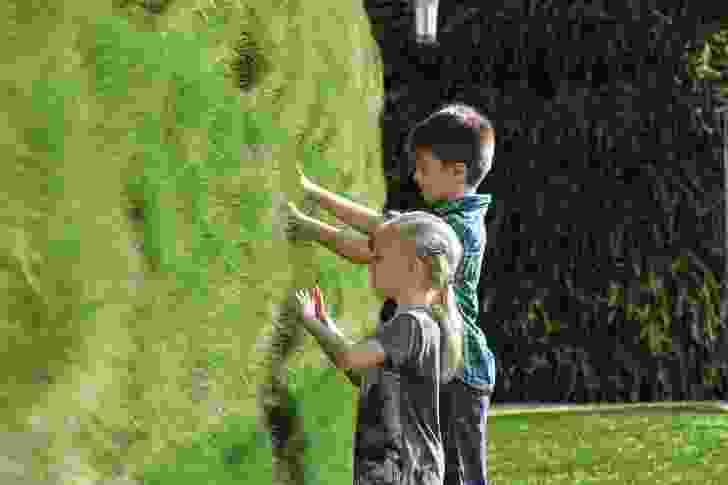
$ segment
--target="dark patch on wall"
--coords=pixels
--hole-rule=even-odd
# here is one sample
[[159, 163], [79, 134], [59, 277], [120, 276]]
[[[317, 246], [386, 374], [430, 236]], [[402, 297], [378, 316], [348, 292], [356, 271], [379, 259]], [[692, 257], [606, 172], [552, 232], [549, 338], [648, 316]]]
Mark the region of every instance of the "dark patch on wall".
[[232, 62], [231, 66], [236, 75], [238, 85], [242, 91], [249, 91], [261, 80], [266, 70], [267, 65], [261, 48], [258, 42], [247, 32], [242, 32], [239, 37], [235, 47], [236, 56]]

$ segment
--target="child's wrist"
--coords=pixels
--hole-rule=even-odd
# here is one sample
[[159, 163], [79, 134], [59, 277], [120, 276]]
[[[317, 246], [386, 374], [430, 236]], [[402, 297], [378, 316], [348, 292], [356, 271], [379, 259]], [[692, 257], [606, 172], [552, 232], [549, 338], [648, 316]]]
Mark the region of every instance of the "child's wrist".
[[307, 180], [302, 183], [302, 187], [305, 194], [318, 200], [319, 198], [320, 190], [318, 186], [312, 182]]
[[315, 220], [311, 218], [304, 214], [299, 219], [300, 229], [300, 235], [305, 239], [313, 239], [318, 238], [319, 233], [317, 224]]

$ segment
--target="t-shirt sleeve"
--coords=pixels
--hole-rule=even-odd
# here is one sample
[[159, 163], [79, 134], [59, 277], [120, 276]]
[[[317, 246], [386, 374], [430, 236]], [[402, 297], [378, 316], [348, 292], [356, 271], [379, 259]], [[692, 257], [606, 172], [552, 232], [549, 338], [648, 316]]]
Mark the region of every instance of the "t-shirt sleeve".
[[384, 324], [379, 326], [375, 336], [382, 346], [389, 360], [393, 366], [398, 367], [403, 366], [410, 362], [415, 365], [422, 353], [423, 347], [423, 331], [419, 321], [414, 316], [402, 313], [398, 315], [392, 320]]
[[402, 214], [401, 212], [392, 210], [384, 210], [383, 212], [382, 210], [382, 215], [385, 222], [395, 218]]

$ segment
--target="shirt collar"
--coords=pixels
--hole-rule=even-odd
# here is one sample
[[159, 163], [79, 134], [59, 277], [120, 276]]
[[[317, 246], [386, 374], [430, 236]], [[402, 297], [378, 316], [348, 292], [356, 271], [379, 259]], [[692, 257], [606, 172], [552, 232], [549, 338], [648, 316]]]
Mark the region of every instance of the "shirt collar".
[[479, 210], [484, 213], [490, 206], [492, 202], [492, 194], [479, 194], [474, 191], [468, 191], [461, 198], [453, 200], [447, 200], [447, 199], [435, 201], [429, 204], [432, 211], [441, 216], [445, 215], [452, 212], [471, 212]]
[[398, 304], [395, 311], [395, 315], [402, 313], [405, 313], [409, 311], [416, 310], [424, 310], [431, 314], [431, 309], [430, 305], [424, 304]]

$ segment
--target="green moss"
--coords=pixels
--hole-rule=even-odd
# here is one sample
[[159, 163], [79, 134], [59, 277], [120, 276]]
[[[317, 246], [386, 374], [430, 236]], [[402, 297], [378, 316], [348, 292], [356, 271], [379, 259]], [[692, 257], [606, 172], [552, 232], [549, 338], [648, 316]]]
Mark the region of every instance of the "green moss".
[[[4, 341], [22, 341], [52, 357], [51, 384], [32, 384], [38, 363], [19, 364], [18, 385], [3, 391], [3, 408], [14, 408], [7, 418], [25, 424], [33, 414], [46, 421], [55, 439], [33, 466], [63, 462], [71, 447], [81, 450], [81, 474], [92, 481], [124, 462], [136, 473], [146, 460], [158, 462], [189, 445], [189, 432], [211, 425], [207, 403], [190, 400], [187, 387], [191, 365], [212, 368], [210, 398], [254, 416], [255, 390], [265, 376], [256, 366], [263, 357], [252, 350], [292, 288], [312, 285], [317, 275], [328, 284], [332, 314], [355, 322], [375, 300], [365, 285], [366, 268], [350, 266], [334, 257], [319, 259], [316, 250], [289, 245], [282, 236], [276, 210], [282, 194], [298, 203], [293, 167], [297, 161], [334, 191], [351, 187], [357, 174], [370, 207], [382, 202], [383, 184], [379, 165], [376, 115], [363, 108], [362, 99], [381, 95], [381, 67], [350, 64], [352, 46], [344, 42], [321, 49], [331, 38], [354, 34], [356, 47], [375, 51], [361, 6], [315, 3], [300, 9], [259, 1], [254, 7], [224, 0], [202, 8], [176, 1], [160, 16], [147, 15], [130, 3], [115, 6], [120, 17], [99, 14], [113, 10], [110, 5], [64, 2], [64, 9], [47, 10], [35, 33], [27, 22], [12, 25], [17, 47], [36, 57], [35, 38], [44, 39], [42, 56], [25, 65], [16, 87], [8, 86], [8, 118], [22, 120], [5, 134], [19, 138], [5, 154], [18, 160], [0, 179], [22, 196], [2, 218], [20, 235], [1, 248], [4, 265], [2, 277], [19, 301], [0, 315]], [[242, 430], [251, 440], [234, 439], [210, 460], [182, 450], [174, 460], [199, 466], [200, 474], [184, 472], [184, 465], [166, 467], [174, 475], [169, 483], [271, 483], [271, 456], [263, 430]], [[222, 62], [243, 28], [250, 27], [262, 68], [249, 92], [241, 94]], [[108, 434], [119, 429], [143, 432], [131, 446], [116, 448]], [[332, 7], [351, 21], [331, 23], [331, 33], [311, 28]], [[84, 430], [71, 437], [62, 423], [69, 415], [80, 415]], [[330, 443], [351, 432], [351, 418], [346, 427], [328, 428]], [[306, 429], [315, 444], [317, 429]], [[219, 474], [206, 473], [224, 462]], [[15, 364], [20, 350], [6, 360]], [[57, 331], [41, 337], [39, 329]], [[301, 76], [301, 72], [326, 73], [313, 76]], [[302, 132], [300, 147], [294, 135]]]
[[164, 194], [174, 195], [173, 181], [160, 181], [154, 174], [143, 177], [144, 209], [145, 214], [144, 227], [144, 238], [146, 255], [150, 258], [153, 268], [163, 271], [173, 271], [178, 262], [177, 257], [177, 246], [175, 222], [176, 218], [176, 208], [166, 203]]
[[239, 171], [240, 150], [239, 139], [240, 133], [245, 133], [250, 124], [237, 98], [229, 97], [220, 105], [215, 108], [210, 121], [207, 168], [217, 175], [224, 175]]
[[323, 150], [321, 146], [315, 145], [306, 145], [303, 149], [303, 160], [302, 164], [304, 172], [311, 178], [317, 180], [331, 180], [336, 172], [336, 165], [323, 157]]
[[94, 81], [97, 94], [103, 96], [123, 96], [127, 94], [130, 80], [130, 74], [135, 67], [143, 65], [145, 74], [154, 79], [162, 78], [166, 79], [170, 74], [166, 60], [165, 44], [158, 33], [135, 32], [126, 18], [114, 16], [95, 19], [94, 43], [90, 52], [89, 61], [93, 66], [95, 76]]
[[[256, 144], [274, 143], [282, 140], [281, 130], [274, 127], [271, 117], [260, 113], [242, 113], [239, 101], [225, 93], [224, 74], [206, 64], [202, 56], [205, 37], [179, 32], [169, 32], [164, 36], [154, 33], [145, 34], [133, 31], [126, 20], [116, 18], [99, 23], [96, 49], [97, 89], [106, 96], [125, 92], [129, 69], [134, 65], [142, 65], [146, 73], [170, 75], [175, 87], [174, 108], [176, 125], [185, 128], [210, 128], [210, 145], [207, 160], [193, 164], [179, 160], [161, 141], [162, 125], [158, 115], [150, 112], [130, 133], [131, 139], [142, 147], [144, 158], [144, 175], [131, 180], [130, 190], [143, 193], [145, 218], [144, 235], [147, 254], [156, 268], [167, 271], [177, 271], [184, 287], [204, 290], [206, 263], [220, 254], [226, 254], [226, 267], [230, 273], [240, 268], [239, 257], [235, 257], [235, 241], [225, 241], [207, 218], [207, 179], [209, 173], [230, 175], [233, 169], [239, 170], [240, 146], [245, 143]], [[270, 226], [260, 226], [261, 211], [271, 209], [271, 194], [248, 191], [240, 194], [239, 217], [241, 240], [264, 240], [272, 237]], [[175, 208], [168, 203], [177, 192], [191, 196], [193, 223], [197, 225], [197, 240], [193, 241], [192, 259], [185, 260], [176, 254], [174, 217]], [[143, 40], [148, 51], [159, 55], [146, 55], [140, 44]]]
[[274, 483], [272, 452], [269, 436], [252, 417], [240, 416], [227, 417], [219, 430], [197, 435], [192, 443], [176, 451], [174, 458], [174, 462], [147, 466], [143, 475], [145, 485], [169, 485], [178, 484], [182, 485], [203, 482], [207, 484], [230, 485], [238, 483]]
[[72, 220], [68, 219], [64, 225], [60, 228], [61, 234], [50, 234], [47, 248], [48, 253], [51, 257], [66, 258], [70, 258], [77, 260], [81, 255], [81, 234], [79, 225]]
[[78, 95], [79, 85], [75, 80], [61, 79], [51, 79], [36, 79], [32, 81], [31, 107], [33, 114], [31, 125], [26, 131], [25, 141], [32, 150], [49, 155], [58, 160], [62, 159], [64, 151], [64, 141], [67, 133], [66, 126], [66, 110], [65, 105], [68, 98]]

